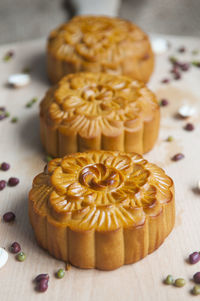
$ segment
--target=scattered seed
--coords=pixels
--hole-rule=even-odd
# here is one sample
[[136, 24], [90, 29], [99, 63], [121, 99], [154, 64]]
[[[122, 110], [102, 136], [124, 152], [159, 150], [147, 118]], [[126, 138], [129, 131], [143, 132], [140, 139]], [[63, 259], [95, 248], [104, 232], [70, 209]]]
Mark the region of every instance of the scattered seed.
[[0, 180], [0, 191], [4, 189], [6, 186], [6, 181], [4, 180]]
[[195, 285], [192, 290], [192, 294], [195, 295], [199, 295], [200, 293], [200, 285]]
[[22, 73], [20, 74], [15, 74], [11, 75], [8, 79], [8, 83], [11, 87], [16, 88], [20, 88], [25, 86], [29, 84], [30, 82], [30, 76], [28, 74]]
[[169, 59], [173, 66], [172, 70], [170, 72], [174, 74], [174, 79], [177, 80], [181, 78], [181, 75], [179, 71], [181, 70], [182, 71], [188, 71], [190, 67], [190, 64], [188, 63], [182, 63], [177, 60], [178, 59], [174, 57], [170, 57]]
[[192, 51], [192, 55], [196, 55], [200, 52], [196, 49]]
[[184, 158], [184, 155], [182, 153], [178, 153], [172, 157], [172, 161], [178, 161]]
[[8, 254], [4, 248], [0, 248], [0, 269], [5, 265], [8, 259]]
[[166, 141], [171, 142], [173, 141], [173, 137], [172, 136], [168, 136], [168, 139], [167, 137]]
[[181, 79], [181, 75], [180, 72], [176, 72], [175, 74], [174, 72], [174, 79], [177, 80]]
[[198, 68], [200, 68], [200, 61], [192, 61], [192, 65]]
[[1, 165], [1, 170], [6, 171], [10, 169], [10, 164], [5, 162], [4, 161]]
[[34, 97], [36, 98], [31, 99], [26, 105], [27, 108], [29, 108], [33, 106], [33, 104], [37, 102], [38, 100], [38, 98]]
[[1, 108], [0, 111], [0, 120], [2, 120], [6, 118], [7, 117], [9, 117], [9, 113], [5, 111], [5, 108]]
[[170, 82], [171, 81], [167, 78], [163, 78], [165, 79], [161, 80], [161, 83], [166, 84]]
[[67, 262], [65, 269], [65, 270], [69, 271], [71, 269], [71, 265], [68, 263]]
[[15, 177], [10, 177], [12, 178], [9, 178], [8, 182], [8, 186], [12, 187], [18, 185], [19, 183], [19, 179]]
[[59, 269], [57, 273], [56, 274], [57, 278], [61, 279], [62, 278], [65, 276], [65, 272], [64, 269]]
[[32, 107], [32, 104], [30, 102], [26, 104], [27, 109], [28, 108]]
[[166, 99], [161, 99], [160, 104], [160, 106], [167, 106], [169, 103], [170, 102]]
[[11, 119], [11, 123], [17, 123], [18, 121], [18, 117], [14, 117]]
[[35, 282], [37, 282], [37, 283], [41, 281], [42, 279], [46, 279], [44, 280], [49, 281], [49, 275], [47, 274], [40, 274], [35, 278]]
[[174, 285], [177, 287], [182, 287], [186, 284], [185, 279], [181, 278], [179, 278], [175, 280]]
[[3, 120], [5, 118], [5, 114], [1, 114], [0, 112], [0, 120]]
[[194, 115], [196, 111], [195, 108], [188, 105], [183, 105], [183, 106], [179, 108], [178, 113], [182, 118], [188, 118]]
[[8, 61], [14, 56], [14, 52], [13, 51], [9, 51], [4, 55], [3, 59], [6, 63]]
[[16, 259], [21, 262], [25, 261], [26, 257], [25, 253], [23, 252], [21, 252], [17, 254]]
[[193, 131], [194, 129], [194, 125], [191, 123], [187, 123], [184, 128], [185, 130], [189, 131]]
[[46, 162], [50, 162], [53, 158], [50, 156], [46, 156]]
[[14, 213], [12, 212], [8, 212], [4, 214], [3, 217], [4, 222], [9, 223], [9, 222], [13, 222], [14, 221], [16, 217]]
[[25, 74], [29, 73], [28, 74], [31, 72], [31, 68], [27, 67], [25, 67], [22, 69], [22, 73], [27, 73]]
[[189, 260], [190, 264], [195, 264], [200, 261], [200, 253], [198, 252], [194, 252], [189, 255]]
[[10, 248], [11, 252], [15, 254], [20, 252], [21, 251], [21, 247], [19, 243], [18, 242], [14, 242], [11, 246]]
[[38, 97], [37, 99], [36, 97], [32, 99], [32, 103], [36, 103], [38, 101]]
[[190, 67], [190, 64], [188, 63], [179, 63], [179, 66], [182, 71], [188, 71]]
[[168, 275], [164, 281], [165, 284], [170, 285], [174, 283], [174, 280], [172, 275]]
[[40, 292], [45, 292], [48, 288], [48, 281], [45, 279], [41, 279], [38, 283], [37, 290]]
[[161, 54], [167, 51], [169, 47], [169, 45], [168, 41], [162, 38], [152, 38], [151, 41], [152, 48], [154, 53], [159, 54]]
[[176, 57], [172, 56], [171, 57], [170, 55], [169, 60], [172, 64], [177, 64], [178, 61]]
[[0, 114], [4, 113], [6, 109], [5, 107], [0, 107]]
[[170, 73], [175, 74], [179, 72], [179, 69], [177, 65], [174, 65], [170, 72]]
[[195, 283], [200, 284], [200, 272], [197, 272], [193, 275], [193, 279]]
[[10, 117], [10, 113], [9, 112], [5, 112], [5, 117]]
[[184, 53], [186, 50], [184, 46], [181, 46], [178, 50], [179, 53]]

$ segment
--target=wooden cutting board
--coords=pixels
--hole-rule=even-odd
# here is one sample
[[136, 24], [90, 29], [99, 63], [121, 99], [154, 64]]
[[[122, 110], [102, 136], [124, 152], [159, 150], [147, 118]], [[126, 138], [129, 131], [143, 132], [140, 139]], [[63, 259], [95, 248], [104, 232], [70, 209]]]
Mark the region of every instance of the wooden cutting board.
[[[81, 270], [72, 267], [61, 281], [54, 277], [54, 272], [65, 266], [63, 262], [54, 259], [37, 246], [28, 218], [27, 207], [27, 198], [33, 177], [43, 169], [45, 154], [41, 147], [39, 137], [38, 102], [31, 108], [25, 108], [26, 103], [33, 97], [42, 98], [49, 84], [46, 78], [45, 67], [45, 40], [40, 40], [4, 46], [0, 47], [0, 58], [9, 50], [14, 50], [16, 56], [8, 62], [0, 61], [0, 106], [5, 106], [12, 116], [17, 116], [20, 120], [15, 124], [11, 123], [9, 118], [0, 122], [0, 162], [5, 161], [11, 163], [11, 169], [6, 172], [0, 171], [0, 179], [7, 179], [11, 176], [16, 176], [20, 178], [20, 184], [12, 188], [7, 188], [0, 192], [0, 216], [10, 210], [16, 212], [16, 222], [12, 224], [5, 224], [1, 218], [0, 229], [0, 247], [8, 248], [13, 241], [18, 241], [27, 255], [26, 261], [22, 263], [16, 261], [14, 256], [10, 253], [7, 264], [0, 270], [0, 301], [22, 300], [29, 301], [35, 300], [106, 301], [127, 301], [132, 300], [143, 301], [152, 300], [165, 301], [194, 300], [190, 293], [193, 284], [190, 279], [195, 272], [200, 271], [200, 263], [191, 266], [186, 261], [189, 254], [196, 250], [200, 250], [200, 197], [195, 188], [200, 175], [200, 69], [192, 67], [190, 71], [183, 73], [182, 79], [178, 81], [173, 81], [169, 84], [161, 84], [161, 79], [169, 76], [170, 63], [167, 59], [169, 55], [174, 54], [184, 61], [198, 59], [200, 60], [200, 55], [194, 56], [190, 53], [194, 49], [200, 49], [200, 39], [175, 37], [165, 37], [172, 43], [169, 51], [157, 57], [155, 71], [149, 85], [157, 94], [159, 98], [168, 98], [170, 105], [161, 109], [162, 115], [160, 136], [154, 150], [144, 156], [149, 160], [156, 163], [165, 169], [175, 182], [176, 194], [176, 224], [172, 233], [158, 250], [136, 264], [124, 266], [117, 270], [109, 272], [93, 270]], [[10, 89], [5, 85], [9, 75], [20, 72], [25, 67], [31, 67], [31, 85], [20, 89]], [[195, 131], [189, 132], [182, 129], [187, 121], [176, 119], [176, 112], [183, 103], [192, 104], [198, 112], [191, 121], [195, 124]], [[34, 289], [33, 278], [40, 273], [49, 273], [50, 279], [48, 291], [44, 293], [37, 293]], [[162, 284], [163, 279], [167, 274], [171, 274], [175, 277], [184, 277], [187, 281], [187, 285], [183, 288], [168, 287]], [[170, 157], [179, 152], [184, 153], [185, 158], [178, 162], [172, 162]], [[178, 54], [176, 49], [184, 44], [187, 49], [186, 53]], [[173, 143], [164, 141], [170, 135], [174, 137]]]

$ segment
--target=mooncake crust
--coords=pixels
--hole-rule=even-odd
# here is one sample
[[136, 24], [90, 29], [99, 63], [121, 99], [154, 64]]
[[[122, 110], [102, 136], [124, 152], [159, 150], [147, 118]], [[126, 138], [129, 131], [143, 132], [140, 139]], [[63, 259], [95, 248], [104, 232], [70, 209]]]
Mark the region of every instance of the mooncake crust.
[[48, 91], [41, 103], [40, 108], [40, 126], [42, 143], [48, 154], [54, 157], [61, 157], [70, 153], [92, 150], [108, 150], [145, 153], [152, 149], [157, 139], [160, 123], [160, 108], [155, 94], [148, 89], [142, 82], [137, 81], [125, 76], [119, 76], [103, 73], [84, 73], [71, 74], [66, 76]]
[[95, 268], [105, 270], [115, 269], [123, 265], [136, 262], [155, 250], [161, 245], [173, 228], [175, 219], [174, 188], [172, 179], [166, 175], [164, 171], [154, 164], [150, 163], [138, 154], [106, 151], [91, 151], [83, 153], [76, 153], [50, 161], [45, 168], [44, 172], [35, 177], [32, 188], [29, 194], [29, 217], [38, 243], [53, 256], [81, 268]]
[[148, 37], [139, 27], [129, 21], [118, 18], [114, 18], [105, 16], [76, 16], [67, 23], [62, 25], [50, 33], [47, 44], [47, 70], [49, 79], [53, 83], [57, 82], [66, 74], [85, 71], [88, 72], [105, 72], [119, 75], [123, 74], [144, 82], [148, 81], [154, 67], [154, 57]]

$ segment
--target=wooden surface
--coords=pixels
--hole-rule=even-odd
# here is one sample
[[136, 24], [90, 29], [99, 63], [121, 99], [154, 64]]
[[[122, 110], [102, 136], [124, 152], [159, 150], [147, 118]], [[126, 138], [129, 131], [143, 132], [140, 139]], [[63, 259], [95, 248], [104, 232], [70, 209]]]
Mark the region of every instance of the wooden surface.
[[[169, 74], [170, 65], [167, 58], [170, 53], [176, 53], [175, 49], [183, 44], [191, 50], [196, 48], [200, 49], [200, 40], [187, 38], [168, 38], [172, 44], [172, 48], [166, 53], [157, 57], [155, 71], [151, 81], [150, 86], [160, 98], [165, 97], [170, 100], [170, 105], [162, 109], [161, 129], [159, 139], [153, 151], [144, 157], [162, 166], [175, 181], [176, 195], [176, 225], [172, 233], [158, 250], [141, 261], [135, 264], [126, 266], [111, 272], [105, 272], [94, 270], [80, 270], [73, 267], [62, 280], [55, 279], [54, 272], [65, 264], [54, 259], [37, 246], [29, 223], [27, 209], [27, 195], [31, 185], [33, 177], [43, 169], [45, 155], [40, 145], [38, 117], [38, 103], [31, 108], [25, 108], [25, 104], [33, 97], [41, 98], [49, 85], [46, 79], [44, 55], [45, 44], [44, 40], [0, 47], [0, 59], [7, 50], [13, 49], [17, 55], [9, 62], [0, 61], [0, 106], [5, 106], [12, 116], [20, 117], [18, 123], [12, 124], [9, 119], [0, 121], [0, 161], [8, 161], [11, 165], [11, 169], [6, 172], [0, 171], [0, 179], [7, 179], [11, 176], [16, 176], [20, 178], [20, 183], [17, 187], [7, 188], [0, 192], [0, 216], [10, 210], [16, 213], [16, 222], [12, 224], [5, 224], [1, 219], [0, 228], [0, 247], [8, 248], [12, 242], [18, 241], [27, 255], [26, 261], [22, 263], [16, 261], [14, 256], [10, 253], [7, 264], [0, 271], [0, 301], [27, 300], [38, 300], [105, 301], [131, 300], [144, 301], [164, 301], [195, 300], [189, 293], [193, 285], [190, 279], [195, 272], [200, 270], [200, 263], [192, 266], [185, 261], [192, 251], [200, 250], [200, 196], [195, 189], [197, 181], [200, 180], [200, 122], [199, 114], [200, 106], [200, 69], [193, 67], [190, 71], [183, 73], [183, 80], [175, 81], [168, 85], [161, 84], [160, 80]], [[32, 67], [32, 80], [30, 85], [18, 90], [7, 88], [5, 84], [9, 75], [20, 71], [25, 67]], [[199, 110], [192, 121], [195, 125], [195, 132], [189, 132], [182, 129], [186, 122], [175, 117], [178, 109], [185, 102], [191, 103]], [[48, 272], [50, 276], [49, 288], [47, 292], [42, 294], [34, 291], [33, 279], [37, 274]], [[187, 285], [183, 288], [168, 287], [162, 284], [162, 280], [168, 274], [184, 277], [187, 281]], [[186, 155], [182, 161], [172, 162], [170, 158], [177, 152], [182, 152]], [[178, 56], [184, 60], [193, 58], [190, 52]], [[174, 141], [170, 143], [164, 140], [170, 135], [174, 136]]]

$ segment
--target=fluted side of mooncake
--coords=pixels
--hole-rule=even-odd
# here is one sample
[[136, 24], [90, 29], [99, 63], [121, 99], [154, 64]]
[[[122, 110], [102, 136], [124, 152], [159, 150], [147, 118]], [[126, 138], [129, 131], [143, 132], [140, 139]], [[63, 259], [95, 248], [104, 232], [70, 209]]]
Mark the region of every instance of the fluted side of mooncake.
[[173, 181], [166, 175], [162, 169], [153, 164], [149, 163], [140, 156], [134, 153], [130, 154], [115, 152], [94, 151], [92, 152], [72, 154], [61, 159], [52, 160], [41, 174], [36, 177], [33, 182], [33, 187], [29, 195], [29, 215], [38, 243], [53, 256], [81, 268], [96, 268], [106, 270], [111, 270], [126, 264], [136, 262], [159, 247], [174, 227], [175, 214]]
[[146, 153], [154, 146], [159, 132], [160, 114], [160, 109], [155, 95], [141, 82], [135, 81], [125, 76], [118, 76], [102, 73], [79, 73], [66, 76], [55, 86], [48, 91], [41, 103], [40, 112], [40, 119], [41, 139], [47, 153], [55, 157], [60, 157], [72, 152], [94, 150], [107, 150]]
[[103, 72], [120, 75], [122, 74], [127, 75], [137, 80], [147, 82], [153, 70], [154, 64], [154, 57], [148, 37], [140, 28], [128, 21], [117, 18], [113, 18], [104, 16], [77, 16], [67, 23], [62, 25], [57, 29], [52, 31], [48, 39], [47, 48], [47, 65], [48, 77], [52, 83], [57, 83], [65, 74], [80, 72], [84, 71], [89, 72]]

